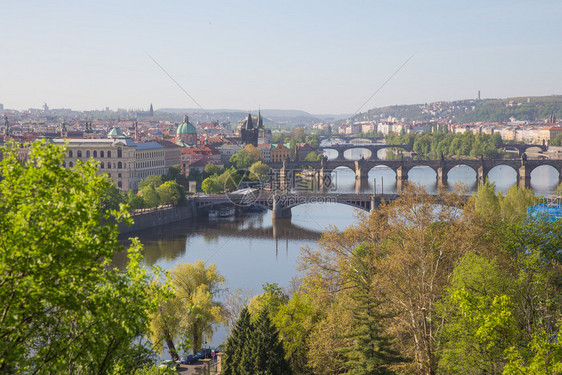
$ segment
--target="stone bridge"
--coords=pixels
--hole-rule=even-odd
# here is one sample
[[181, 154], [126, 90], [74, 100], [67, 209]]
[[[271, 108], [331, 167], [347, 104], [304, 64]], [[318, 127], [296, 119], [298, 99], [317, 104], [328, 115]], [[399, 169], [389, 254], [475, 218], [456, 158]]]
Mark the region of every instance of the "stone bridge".
[[233, 205], [237, 207], [257, 206], [266, 209], [271, 210], [273, 219], [287, 218], [291, 218], [291, 208], [302, 204], [317, 203], [338, 203], [348, 205], [360, 209], [368, 211], [377, 208], [382, 201], [390, 201], [395, 199], [399, 196], [395, 194], [378, 195], [366, 194], [357, 194], [309, 193], [276, 193], [259, 190], [254, 195], [229, 193], [190, 198], [194, 200], [198, 211], [208, 210], [210, 207], [221, 205]]
[[435, 171], [439, 185], [447, 186], [448, 174], [450, 170], [458, 166], [467, 166], [473, 169], [476, 173], [479, 186], [484, 184], [490, 170], [498, 166], [508, 166], [514, 169], [517, 174], [518, 186], [530, 188], [531, 172], [535, 169], [542, 166], [550, 166], [558, 171], [560, 180], [562, 183], [562, 159], [527, 159], [525, 155], [518, 159], [448, 159], [442, 158], [438, 160], [368, 160], [362, 159], [357, 161], [343, 160], [329, 160], [325, 158], [320, 161], [310, 162], [298, 162], [286, 161], [282, 163], [267, 163], [274, 171], [275, 183], [283, 189], [294, 185], [293, 181], [296, 175], [304, 170], [311, 171], [319, 186], [324, 189], [330, 185], [332, 171], [339, 167], [345, 167], [355, 171], [355, 182], [368, 181], [368, 174], [371, 169], [378, 166], [384, 166], [393, 170], [396, 175], [396, 184], [399, 191], [402, 187], [404, 182], [408, 180], [408, 172], [415, 167], [429, 167]]
[[322, 152], [322, 151], [328, 149], [337, 151], [338, 154], [336, 158], [331, 160], [339, 161], [343, 161], [347, 160], [344, 156], [345, 151], [353, 149], [365, 149], [370, 151], [371, 155], [367, 160], [378, 160], [377, 152], [383, 149], [394, 148], [400, 148], [406, 151], [412, 151], [412, 147], [408, 144], [403, 145], [381, 144], [339, 144], [341, 145], [321, 146], [316, 149]]
[[[371, 155], [365, 160], [378, 160], [377, 152], [383, 149], [396, 148], [406, 151], [412, 151], [413, 147], [408, 144], [399, 145], [385, 144], [339, 144], [337, 145], [331, 145], [321, 146], [315, 149], [319, 152], [321, 152], [328, 149], [337, 151], [337, 157], [334, 159], [330, 159], [337, 161], [348, 160], [344, 157], [344, 153], [348, 150], [355, 149], [365, 149], [370, 151]], [[520, 158], [527, 150], [533, 148], [538, 148], [544, 152], [548, 150], [548, 147], [544, 144], [503, 144], [503, 150], [516, 150]]]

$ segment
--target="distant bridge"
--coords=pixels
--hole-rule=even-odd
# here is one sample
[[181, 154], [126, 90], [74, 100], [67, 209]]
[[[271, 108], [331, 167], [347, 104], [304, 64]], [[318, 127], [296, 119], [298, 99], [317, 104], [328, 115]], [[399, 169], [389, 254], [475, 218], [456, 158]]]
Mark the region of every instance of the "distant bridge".
[[295, 193], [285, 192], [280, 194], [260, 190], [250, 197], [248, 194], [218, 194], [192, 198], [195, 202], [196, 207], [198, 211], [207, 211], [212, 207], [223, 205], [233, 205], [239, 207], [255, 206], [272, 211], [272, 217], [275, 219], [291, 217], [291, 208], [302, 204], [319, 203], [339, 203], [367, 211], [377, 208], [382, 201], [391, 201], [399, 197], [395, 194], [378, 195], [366, 194], [342, 194], [324, 193], [320, 192], [316, 193]]
[[[367, 160], [378, 160], [378, 151], [385, 149], [400, 149], [404, 151], [413, 151], [413, 146], [406, 144], [348, 144], [325, 145], [317, 147], [317, 151], [334, 150], [337, 152], [337, 157], [331, 160], [341, 161], [342, 160], [347, 160], [344, 155], [346, 151], [354, 149], [364, 149], [370, 151], [370, 156], [365, 158]], [[522, 157], [524, 153], [533, 148], [537, 148], [544, 152], [548, 151], [548, 147], [544, 144], [504, 144], [503, 149], [507, 151], [517, 151], [519, 157]]]
[[439, 185], [446, 186], [448, 181], [448, 173], [454, 168], [460, 166], [468, 166], [476, 172], [478, 184], [482, 185], [493, 168], [499, 166], [507, 166], [512, 168], [517, 174], [518, 185], [522, 187], [530, 187], [531, 174], [534, 169], [544, 166], [550, 166], [558, 171], [560, 180], [562, 183], [562, 159], [527, 159], [525, 155], [518, 159], [448, 159], [442, 158], [438, 160], [367, 160], [363, 159], [355, 161], [347, 160], [329, 160], [325, 158], [320, 161], [304, 162], [286, 161], [282, 163], [267, 163], [273, 170], [278, 184], [283, 187], [291, 186], [296, 175], [303, 170], [312, 171], [319, 186], [325, 187], [329, 186], [329, 180], [332, 172], [339, 167], [345, 167], [355, 171], [355, 178], [357, 182], [368, 180], [368, 174], [371, 169], [380, 166], [388, 167], [396, 173], [396, 184], [399, 191], [402, 187], [404, 182], [408, 180], [409, 171], [416, 167], [428, 167], [435, 171]]

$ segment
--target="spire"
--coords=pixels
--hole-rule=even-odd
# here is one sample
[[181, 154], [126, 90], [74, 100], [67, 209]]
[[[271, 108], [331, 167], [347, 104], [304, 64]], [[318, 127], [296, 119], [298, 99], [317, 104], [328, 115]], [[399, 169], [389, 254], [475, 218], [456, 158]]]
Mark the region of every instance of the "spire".
[[184, 119], [184, 123], [188, 123], [189, 121], [189, 119], [187, 115], [185, 115]]
[[154, 115], [153, 106], [151, 102], [149, 112], [150, 116], [153, 116]]
[[257, 127], [258, 129], [262, 129], [264, 128], [263, 124], [263, 120], [261, 114], [261, 108], [258, 113], [258, 120]]
[[249, 130], [253, 129], [254, 128], [253, 123], [252, 117], [250, 113], [249, 112], [246, 124], [246, 129]]

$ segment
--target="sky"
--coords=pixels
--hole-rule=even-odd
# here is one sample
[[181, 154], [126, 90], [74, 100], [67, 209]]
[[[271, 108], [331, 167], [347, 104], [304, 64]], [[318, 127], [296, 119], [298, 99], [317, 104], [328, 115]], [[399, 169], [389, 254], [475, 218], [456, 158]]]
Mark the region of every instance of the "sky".
[[[403, 1], [399, 0], [371, 1], [294, 0], [272, 1], [107, 0], [87, 1], [0, 0], [0, 102], [8, 109], [40, 108], [45, 102], [52, 108], [87, 110], [108, 108], [147, 109], [151, 102], [155, 108], [197, 108], [197, 104], [166, 75], [151, 57], [205, 109], [299, 109], [315, 114], [350, 114], [381, 106], [476, 98], [480, 89], [482, 98], [497, 98], [562, 94], [562, 0], [507, 1], [499, 0]], [[383, 85], [382, 89], [362, 106]]]

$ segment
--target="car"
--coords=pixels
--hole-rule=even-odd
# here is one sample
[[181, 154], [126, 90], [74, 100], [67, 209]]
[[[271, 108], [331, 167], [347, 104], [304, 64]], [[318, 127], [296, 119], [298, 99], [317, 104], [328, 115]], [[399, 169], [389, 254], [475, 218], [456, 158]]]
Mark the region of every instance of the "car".
[[202, 359], [211, 358], [211, 355], [212, 349], [208, 348], [206, 349], [200, 349], [197, 353], [195, 357], [199, 359]]
[[188, 355], [183, 355], [180, 359], [180, 363], [183, 364], [192, 364], [196, 362], [197, 362], [198, 359], [193, 355], [192, 354]]

